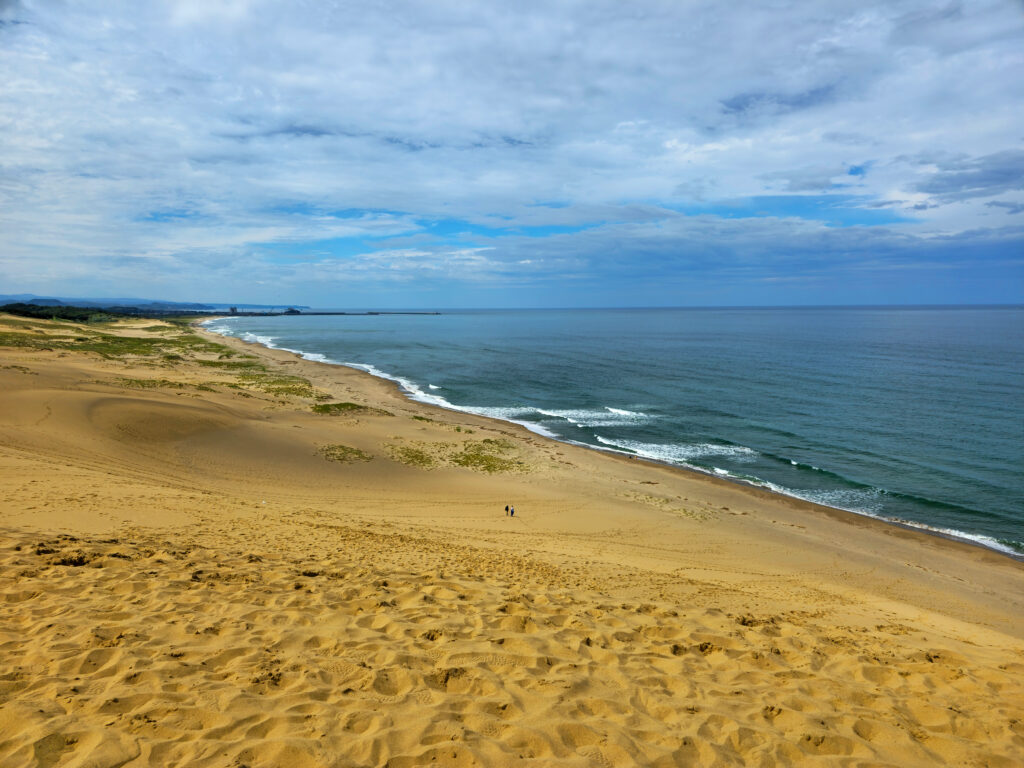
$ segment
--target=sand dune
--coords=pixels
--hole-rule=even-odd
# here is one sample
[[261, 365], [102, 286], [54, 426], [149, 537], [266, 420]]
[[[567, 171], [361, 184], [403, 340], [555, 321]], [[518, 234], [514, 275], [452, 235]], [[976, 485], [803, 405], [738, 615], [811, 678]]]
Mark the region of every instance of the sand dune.
[[[1000, 555], [713, 480], [550, 442], [512, 426], [407, 402], [385, 382], [231, 341], [227, 351], [193, 342], [185, 330], [150, 322], [92, 331], [141, 341], [116, 355], [77, 349], [68, 325], [7, 320], [0, 379], [0, 766], [744, 765], [1021, 765], [1024, 756], [1024, 568]], [[518, 509], [514, 520], [501, 511], [510, 500]], [[313, 406], [348, 403], [321, 415]], [[187, 340], [160, 349], [156, 339]]]

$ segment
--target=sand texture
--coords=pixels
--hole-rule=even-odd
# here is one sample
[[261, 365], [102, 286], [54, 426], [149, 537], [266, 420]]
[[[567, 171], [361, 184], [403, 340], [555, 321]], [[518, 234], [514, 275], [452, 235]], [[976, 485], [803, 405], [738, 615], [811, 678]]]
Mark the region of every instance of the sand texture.
[[0, 317], [0, 766], [627, 766], [801, 765], [880, 766], [1018, 766], [1024, 763], [1024, 566], [996, 553], [685, 472], [556, 443], [510, 425], [409, 402], [387, 382], [157, 320], [88, 326]]

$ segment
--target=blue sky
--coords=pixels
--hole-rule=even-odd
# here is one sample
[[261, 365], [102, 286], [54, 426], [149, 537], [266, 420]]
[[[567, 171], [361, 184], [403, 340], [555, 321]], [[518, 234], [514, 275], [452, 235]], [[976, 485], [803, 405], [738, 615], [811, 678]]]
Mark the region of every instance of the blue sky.
[[963, 2], [522, 2], [265, 2], [257, 0], [187, 0], [148, 3], [0, 0], [0, 292], [357, 307], [614, 306], [1024, 302], [1024, 3], [1014, 0]]

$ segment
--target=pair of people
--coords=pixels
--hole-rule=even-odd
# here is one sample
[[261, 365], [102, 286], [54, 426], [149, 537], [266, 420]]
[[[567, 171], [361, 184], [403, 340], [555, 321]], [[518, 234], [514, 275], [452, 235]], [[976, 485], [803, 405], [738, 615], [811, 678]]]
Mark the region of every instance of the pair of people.
[[505, 509], [506, 515], [510, 516], [514, 516], [515, 513], [514, 506], [508, 505], [506, 505]]

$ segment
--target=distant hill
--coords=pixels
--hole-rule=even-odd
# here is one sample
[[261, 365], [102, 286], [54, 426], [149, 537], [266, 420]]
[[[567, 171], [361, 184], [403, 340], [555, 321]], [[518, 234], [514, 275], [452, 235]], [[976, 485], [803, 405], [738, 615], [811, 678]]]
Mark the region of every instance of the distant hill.
[[52, 307], [67, 306], [103, 309], [115, 309], [120, 308], [141, 310], [147, 313], [166, 311], [172, 312], [193, 311], [205, 311], [210, 312], [227, 309], [230, 305], [243, 310], [281, 309], [287, 307], [294, 307], [307, 310], [309, 306], [283, 303], [274, 305], [248, 304], [233, 302], [212, 303], [177, 302], [139, 298], [92, 298], [39, 296], [32, 294], [14, 294], [12, 295], [0, 295], [0, 304], [18, 303]]
[[32, 294], [19, 294], [17, 295], [0, 295], [0, 303], [16, 303], [31, 304], [41, 306], [68, 306], [98, 308], [106, 308], [129, 307], [150, 310], [168, 309], [173, 310], [204, 310], [211, 311], [216, 308], [212, 304], [175, 302], [136, 298], [95, 298], [39, 296]]

